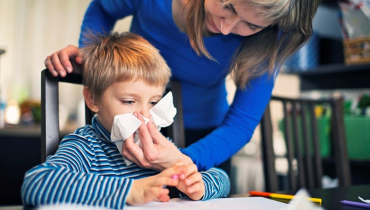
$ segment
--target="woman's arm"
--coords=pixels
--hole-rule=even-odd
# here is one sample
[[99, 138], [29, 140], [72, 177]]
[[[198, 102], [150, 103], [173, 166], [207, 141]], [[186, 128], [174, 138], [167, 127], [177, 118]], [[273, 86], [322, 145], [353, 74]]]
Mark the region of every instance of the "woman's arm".
[[93, 33], [109, 33], [113, 28], [117, 20], [121, 19], [127, 16], [135, 14], [138, 9], [139, 4], [141, 4], [141, 0], [93, 0], [88, 7], [84, 16], [83, 22], [81, 28], [80, 38], [79, 41], [79, 46], [81, 47], [84, 45], [83, 40], [84, 34], [89, 30]]
[[273, 75], [269, 77], [267, 73], [260, 77], [253, 79], [250, 83], [246, 90], [237, 90], [232, 104], [222, 123], [219, 127], [206, 137], [193, 144], [186, 148], [181, 150], [185, 155], [189, 156], [198, 167], [199, 170], [205, 170], [218, 165], [232, 156], [246, 144], [251, 138], [256, 127], [259, 123], [267, 105], [271, 97], [272, 91], [274, 84], [274, 77]]
[[[90, 32], [94, 34], [99, 33], [109, 33], [113, 28], [117, 20], [136, 13], [140, 4], [141, 4], [141, 0], [93, 0], [88, 7], [85, 14], [81, 28], [79, 43], [80, 48], [84, 45], [84, 34]], [[68, 73], [77, 72], [81, 72], [79, 64], [80, 66], [83, 62], [82, 59], [79, 55], [79, 49], [75, 46], [70, 45], [52, 54], [46, 58], [44, 62], [46, 67], [54, 77], [58, 76], [65, 77]], [[72, 65], [71, 61], [75, 63], [79, 65]]]

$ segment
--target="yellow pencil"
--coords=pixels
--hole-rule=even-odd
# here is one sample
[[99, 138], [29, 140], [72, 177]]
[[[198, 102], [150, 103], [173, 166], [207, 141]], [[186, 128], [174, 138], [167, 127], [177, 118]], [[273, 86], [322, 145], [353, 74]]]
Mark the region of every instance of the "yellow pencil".
[[[273, 198], [284, 199], [290, 200], [294, 198], [294, 195], [290, 195], [280, 194], [264, 192], [250, 191], [249, 194], [257, 196], [269, 197]], [[313, 202], [318, 203], [321, 205], [322, 201], [322, 199], [320, 198], [307, 198]]]

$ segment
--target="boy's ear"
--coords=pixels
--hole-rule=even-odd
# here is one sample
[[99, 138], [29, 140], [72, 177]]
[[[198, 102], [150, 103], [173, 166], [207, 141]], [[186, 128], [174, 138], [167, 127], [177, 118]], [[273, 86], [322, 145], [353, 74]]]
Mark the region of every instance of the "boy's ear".
[[97, 105], [96, 106], [95, 101], [88, 87], [86, 85], [83, 90], [83, 94], [85, 102], [88, 107], [92, 112], [97, 113], [98, 113], [99, 109]]

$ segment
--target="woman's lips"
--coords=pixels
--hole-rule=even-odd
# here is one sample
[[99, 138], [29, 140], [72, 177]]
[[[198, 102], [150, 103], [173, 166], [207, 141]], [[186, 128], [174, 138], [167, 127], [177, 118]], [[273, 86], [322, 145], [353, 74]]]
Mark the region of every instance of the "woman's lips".
[[213, 21], [211, 17], [207, 19], [210, 21], [208, 21], [211, 28], [209, 29], [213, 29], [211, 31], [215, 33], [220, 33], [221, 32], [217, 27]]

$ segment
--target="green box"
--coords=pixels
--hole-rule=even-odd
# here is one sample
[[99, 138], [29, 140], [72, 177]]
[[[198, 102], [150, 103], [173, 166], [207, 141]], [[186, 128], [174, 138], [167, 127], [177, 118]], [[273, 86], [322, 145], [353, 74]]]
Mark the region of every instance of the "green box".
[[[330, 156], [330, 145], [329, 141], [330, 141], [329, 135], [330, 129], [330, 118], [326, 116], [324, 116], [316, 119], [317, 126], [318, 128], [318, 132], [319, 144], [321, 156], [325, 158]], [[304, 154], [304, 145], [303, 138], [302, 125], [302, 121], [300, 117], [297, 117], [298, 131], [298, 133], [300, 141], [300, 149]], [[311, 120], [310, 116], [306, 116], [307, 121], [308, 135], [308, 139], [310, 143], [310, 151], [312, 155], [313, 153], [312, 135], [311, 130]], [[279, 122], [279, 128], [282, 132], [285, 138], [284, 128], [284, 124], [282, 119]], [[293, 137], [293, 123], [291, 118], [289, 118], [290, 124], [290, 135], [292, 139]], [[293, 149], [293, 153], [295, 151], [294, 147]]]
[[[348, 155], [351, 160], [370, 160], [370, 117], [349, 115], [345, 115], [344, 118], [345, 129]], [[331, 156], [330, 139], [330, 117], [324, 116], [316, 119], [317, 121], [320, 152], [323, 158]], [[303, 138], [301, 121], [300, 117], [297, 117], [298, 129], [300, 137], [300, 141], [301, 151], [303, 151]], [[307, 116], [308, 121], [309, 141], [311, 142], [311, 129], [310, 120], [309, 116]], [[285, 138], [284, 129], [284, 124], [281, 119], [279, 122], [279, 128], [282, 132]], [[292, 127], [293, 125], [290, 117], [291, 137], [293, 137]], [[310, 148], [311, 154], [313, 151], [313, 147], [311, 143]]]

